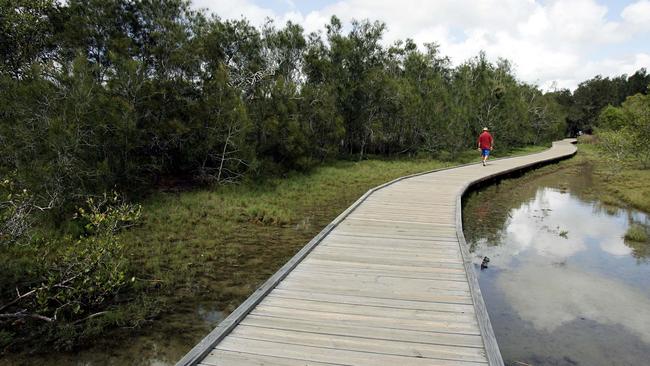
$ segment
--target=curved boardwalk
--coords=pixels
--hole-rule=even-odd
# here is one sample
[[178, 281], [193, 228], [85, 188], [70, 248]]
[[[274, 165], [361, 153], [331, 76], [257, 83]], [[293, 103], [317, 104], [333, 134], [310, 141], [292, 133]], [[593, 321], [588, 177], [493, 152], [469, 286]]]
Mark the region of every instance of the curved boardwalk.
[[576, 149], [571, 140], [562, 140], [545, 152], [519, 157], [490, 161], [487, 167], [475, 164], [402, 178], [371, 190], [338, 217], [180, 361], [177, 365], [400, 365], [503, 365], [466, 246], [460, 219], [460, 198], [469, 185], [515, 170], [573, 155]]

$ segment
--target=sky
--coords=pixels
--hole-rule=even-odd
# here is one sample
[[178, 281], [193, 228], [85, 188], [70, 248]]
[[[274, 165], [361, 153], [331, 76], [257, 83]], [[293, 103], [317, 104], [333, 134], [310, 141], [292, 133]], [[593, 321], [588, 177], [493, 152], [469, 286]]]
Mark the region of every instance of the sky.
[[204, 9], [224, 19], [239, 19], [244, 17], [255, 25], [261, 25], [270, 17], [279, 27], [289, 21], [302, 25], [306, 33], [323, 30], [332, 15], [337, 15], [348, 27], [352, 19], [380, 20], [386, 23], [388, 29], [384, 38], [386, 44], [411, 37], [419, 46], [432, 42], [439, 44], [442, 55], [449, 56], [455, 66], [483, 51], [491, 61], [504, 57], [511, 62], [519, 79], [547, 90], [566, 88], [575, 89], [580, 82], [598, 75], [607, 76], [630, 75], [642, 67], [650, 69], [650, 0], [615, 1], [577, 0], [431, 0], [315, 0], [311, 1], [289, 0], [193, 0], [193, 8]]

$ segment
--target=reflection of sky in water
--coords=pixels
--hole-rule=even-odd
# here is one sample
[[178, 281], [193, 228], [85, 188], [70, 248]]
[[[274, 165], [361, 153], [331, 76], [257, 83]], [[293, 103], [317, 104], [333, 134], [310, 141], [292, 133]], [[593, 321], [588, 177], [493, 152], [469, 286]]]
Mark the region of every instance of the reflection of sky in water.
[[[515, 256], [528, 249], [534, 250], [536, 254], [555, 261], [563, 261], [579, 252], [587, 249], [587, 243], [591, 240], [596, 240], [601, 250], [616, 256], [625, 256], [630, 254], [631, 250], [622, 239], [627, 229], [627, 217], [623, 215], [612, 216], [602, 213], [593, 205], [582, 202], [565, 193], [550, 189], [543, 189], [538, 191], [534, 200], [510, 212], [511, 217], [505, 229], [506, 233], [498, 247], [494, 247], [493, 255]], [[559, 235], [566, 230], [566, 238]], [[500, 265], [505, 266], [502, 260]]]
[[[631, 335], [608, 340], [609, 344], [630, 344], [628, 337], [638, 337], [641, 346], [626, 352], [625, 358], [635, 353], [647, 354], [650, 350], [650, 265], [632, 258], [632, 249], [626, 245], [623, 239], [631, 218], [638, 222], [649, 223], [648, 217], [640, 212], [630, 213], [623, 210], [608, 214], [594, 204], [581, 201], [572, 195], [548, 188], [538, 189], [534, 199], [511, 211], [498, 243], [488, 243], [485, 238], [477, 242], [475, 261], [477, 266], [485, 255], [491, 258], [490, 268], [479, 273], [481, 287], [489, 293], [485, 296], [499, 343], [507, 342], [515, 346], [526, 356], [533, 354], [568, 354], [585, 364], [604, 363], [596, 357], [603, 350], [595, 349], [589, 352], [596, 355], [595, 360], [587, 361], [588, 356], [580, 355], [579, 347], [594, 348], [593, 335], [622, 327]], [[572, 346], [522, 344], [521, 338], [530, 337], [531, 332], [538, 332], [533, 338], [563, 339], [571, 332], [575, 335], [563, 342]], [[584, 337], [586, 345], [576, 344], [575, 334], [578, 329], [579, 338]], [[594, 325], [583, 329], [585, 321], [593, 321]]]
[[515, 309], [521, 318], [531, 321], [535, 328], [551, 332], [565, 323], [582, 318], [587, 318], [603, 324], [621, 325], [650, 344], [650, 300], [647, 295], [634, 288], [623, 283], [562, 266], [536, 265], [530, 264], [505, 273], [497, 278], [497, 286], [502, 290], [511, 306]]

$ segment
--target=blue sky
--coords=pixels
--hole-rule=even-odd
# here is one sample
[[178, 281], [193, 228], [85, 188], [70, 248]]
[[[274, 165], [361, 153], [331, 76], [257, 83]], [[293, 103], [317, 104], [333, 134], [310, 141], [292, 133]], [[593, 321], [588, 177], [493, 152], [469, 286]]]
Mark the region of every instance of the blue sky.
[[630, 74], [642, 67], [650, 68], [650, 4], [650, 0], [615, 1], [593, 0], [573, 0], [569, 1], [549, 0], [435, 0], [402, 0], [398, 1], [366, 0], [307, 1], [291, 0], [193, 0], [195, 7], [205, 8], [225, 19], [245, 17], [255, 24], [262, 24], [266, 18], [273, 18], [279, 26], [289, 20], [301, 24], [307, 32], [321, 30], [334, 13], [347, 24], [353, 19], [383, 20], [389, 28], [383, 40], [388, 44], [399, 39], [411, 38], [421, 45], [426, 42], [437, 42], [443, 54], [449, 56], [454, 64], [459, 64], [483, 50], [492, 61], [502, 57], [511, 60], [519, 79], [546, 88], [575, 88], [579, 82], [597, 75], [613, 76], [625, 73]]

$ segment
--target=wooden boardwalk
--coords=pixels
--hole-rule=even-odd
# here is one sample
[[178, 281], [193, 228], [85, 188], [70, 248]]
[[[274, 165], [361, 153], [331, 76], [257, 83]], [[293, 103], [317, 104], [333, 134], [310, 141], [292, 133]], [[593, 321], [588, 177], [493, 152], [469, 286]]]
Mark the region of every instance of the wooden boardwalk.
[[467, 251], [461, 225], [460, 206], [461, 196], [472, 184], [523, 168], [573, 155], [576, 149], [571, 140], [555, 142], [551, 149], [533, 155], [490, 161], [487, 167], [474, 164], [401, 178], [371, 190], [330, 224], [180, 361], [176, 365], [399, 365], [503, 365], [479, 288], [472, 259]]

